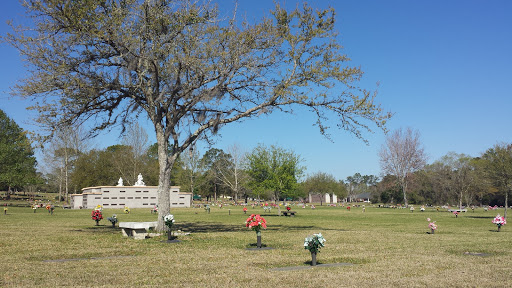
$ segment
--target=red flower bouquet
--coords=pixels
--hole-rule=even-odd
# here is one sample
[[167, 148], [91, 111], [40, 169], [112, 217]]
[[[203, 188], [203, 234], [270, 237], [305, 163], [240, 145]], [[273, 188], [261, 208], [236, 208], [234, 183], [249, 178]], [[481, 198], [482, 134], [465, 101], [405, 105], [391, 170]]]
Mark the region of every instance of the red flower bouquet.
[[100, 220], [104, 219], [103, 218], [102, 214], [100, 210], [93, 210], [91, 215], [93, 220], [97, 221], [96, 222], [96, 225], [98, 225]]
[[265, 229], [267, 228], [265, 219], [259, 215], [252, 214], [246, 221], [246, 227], [250, 228], [255, 231], [258, 232], [262, 229], [261, 228]]

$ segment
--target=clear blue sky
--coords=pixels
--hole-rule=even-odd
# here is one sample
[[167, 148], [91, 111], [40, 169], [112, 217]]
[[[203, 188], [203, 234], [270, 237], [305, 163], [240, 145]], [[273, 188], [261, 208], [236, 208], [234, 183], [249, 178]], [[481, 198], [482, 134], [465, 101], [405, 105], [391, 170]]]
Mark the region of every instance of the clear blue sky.
[[[365, 73], [361, 87], [378, 90], [378, 100], [385, 109], [396, 113], [387, 126], [391, 130], [402, 127], [411, 127], [419, 131], [431, 163], [451, 151], [477, 156], [498, 142], [512, 142], [512, 120], [510, 111], [512, 107], [512, 16], [512, 1], [505, 0], [485, 1], [395, 1], [334, 0], [330, 1], [313, 1], [315, 7], [333, 6], [337, 13], [337, 29], [340, 34], [338, 39], [345, 48], [344, 52], [352, 59], [351, 65], [360, 66]], [[303, 157], [308, 174], [323, 170], [341, 180], [356, 173], [380, 175], [378, 152], [385, 138], [383, 131], [376, 130], [374, 134], [364, 134], [370, 142], [369, 146], [344, 131], [332, 130], [334, 144], [322, 137], [312, 125], [315, 119], [308, 115], [273, 114], [269, 117], [251, 120], [225, 127], [220, 131], [222, 136], [214, 147], [225, 149], [234, 143], [249, 151], [259, 143], [274, 144], [294, 151]], [[29, 123], [30, 114], [24, 109], [31, 103], [8, 96], [9, 87], [25, 75], [25, 69], [16, 50], [1, 43], [2, 65], [0, 69], [0, 108], [25, 129], [34, 131], [38, 128]], [[240, 0], [240, 10], [246, 14], [248, 19], [257, 19], [272, 6], [272, 0], [252, 1]], [[16, 0], [2, 2], [0, 31], [2, 35], [9, 29], [5, 23], [7, 19], [19, 18], [23, 12]], [[116, 144], [119, 133], [109, 133], [96, 140], [99, 147]], [[220, 1], [221, 8], [229, 7], [233, 1]], [[297, 1], [286, 0], [286, 7], [294, 7]], [[155, 133], [151, 130], [147, 130], [150, 137]]]

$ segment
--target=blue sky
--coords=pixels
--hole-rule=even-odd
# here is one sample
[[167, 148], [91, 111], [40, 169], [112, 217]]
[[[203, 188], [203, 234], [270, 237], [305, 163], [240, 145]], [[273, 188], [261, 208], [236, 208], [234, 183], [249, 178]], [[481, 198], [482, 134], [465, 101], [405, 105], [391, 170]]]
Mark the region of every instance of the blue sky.
[[[477, 156], [498, 142], [512, 142], [512, 121], [510, 115], [512, 96], [510, 85], [512, 81], [512, 1], [501, 0], [489, 1], [401, 1], [339, 0], [335, 1], [315, 1], [314, 7], [334, 6], [337, 16], [338, 41], [345, 47], [344, 52], [352, 59], [351, 66], [360, 66], [365, 73], [360, 85], [365, 88], [378, 90], [378, 100], [385, 109], [395, 113], [388, 126], [390, 130], [408, 127], [419, 130], [430, 163], [451, 151]], [[332, 130], [334, 144], [321, 136], [315, 127], [312, 115], [275, 114], [224, 127], [215, 147], [224, 149], [236, 143], [248, 152], [259, 143], [274, 144], [289, 149], [302, 156], [308, 173], [327, 172], [342, 180], [355, 173], [380, 175], [378, 152], [385, 138], [384, 132], [378, 130], [365, 136], [370, 142], [369, 147], [360, 140], [344, 131]], [[25, 69], [16, 50], [4, 44], [0, 44], [2, 63], [0, 70], [0, 108], [25, 129], [34, 131], [38, 128], [29, 122], [31, 114], [24, 109], [31, 103], [8, 95], [9, 87], [25, 76]], [[258, 19], [273, 6], [271, 0], [251, 1], [240, 0], [240, 8], [248, 19]], [[8, 19], [16, 19], [24, 14], [16, 0], [3, 2], [0, 14], [0, 35], [10, 30], [4, 22]], [[95, 140], [97, 147], [115, 144], [120, 134], [112, 132]], [[233, 1], [219, 1], [221, 8], [229, 7]], [[294, 7], [298, 1], [287, 0], [285, 7]], [[148, 134], [154, 139], [152, 130], [148, 126]]]

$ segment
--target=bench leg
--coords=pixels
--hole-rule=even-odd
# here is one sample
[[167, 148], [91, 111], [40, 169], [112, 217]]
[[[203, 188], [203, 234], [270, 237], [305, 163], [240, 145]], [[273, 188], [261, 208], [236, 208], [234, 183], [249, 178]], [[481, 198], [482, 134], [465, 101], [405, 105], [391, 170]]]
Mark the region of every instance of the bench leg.
[[122, 235], [126, 237], [128, 237], [132, 236], [132, 232], [130, 228], [123, 228], [122, 231]]
[[138, 239], [138, 240], [146, 238], [147, 234], [145, 229], [133, 229], [132, 231], [132, 235], [134, 239]]

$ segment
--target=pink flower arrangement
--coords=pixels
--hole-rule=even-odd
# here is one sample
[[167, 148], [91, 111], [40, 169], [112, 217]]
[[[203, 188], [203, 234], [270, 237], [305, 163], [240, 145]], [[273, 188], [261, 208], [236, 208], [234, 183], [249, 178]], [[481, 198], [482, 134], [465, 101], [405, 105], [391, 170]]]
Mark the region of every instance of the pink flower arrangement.
[[261, 228], [265, 229], [267, 228], [266, 221], [264, 218], [259, 215], [253, 214], [246, 220], [246, 227], [250, 228], [255, 231], [258, 232], [262, 229]]
[[436, 230], [437, 229], [437, 225], [434, 223], [437, 221], [432, 221], [432, 223], [430, 218], [427, 218], [427, 220], [429, 223], [428, 227], [432, 230]]
[[497, 225], [499, 226], [497, 227], [501, 227], [501, 226], [506, 224], [506, 219], [502, 216], [501, 216], [498, 214], [492, 221], [492, 223], [496, 224]]
[[453, 211], [453, 213], [456, 217], [457, 219], [459, 212], [457, 211]]

